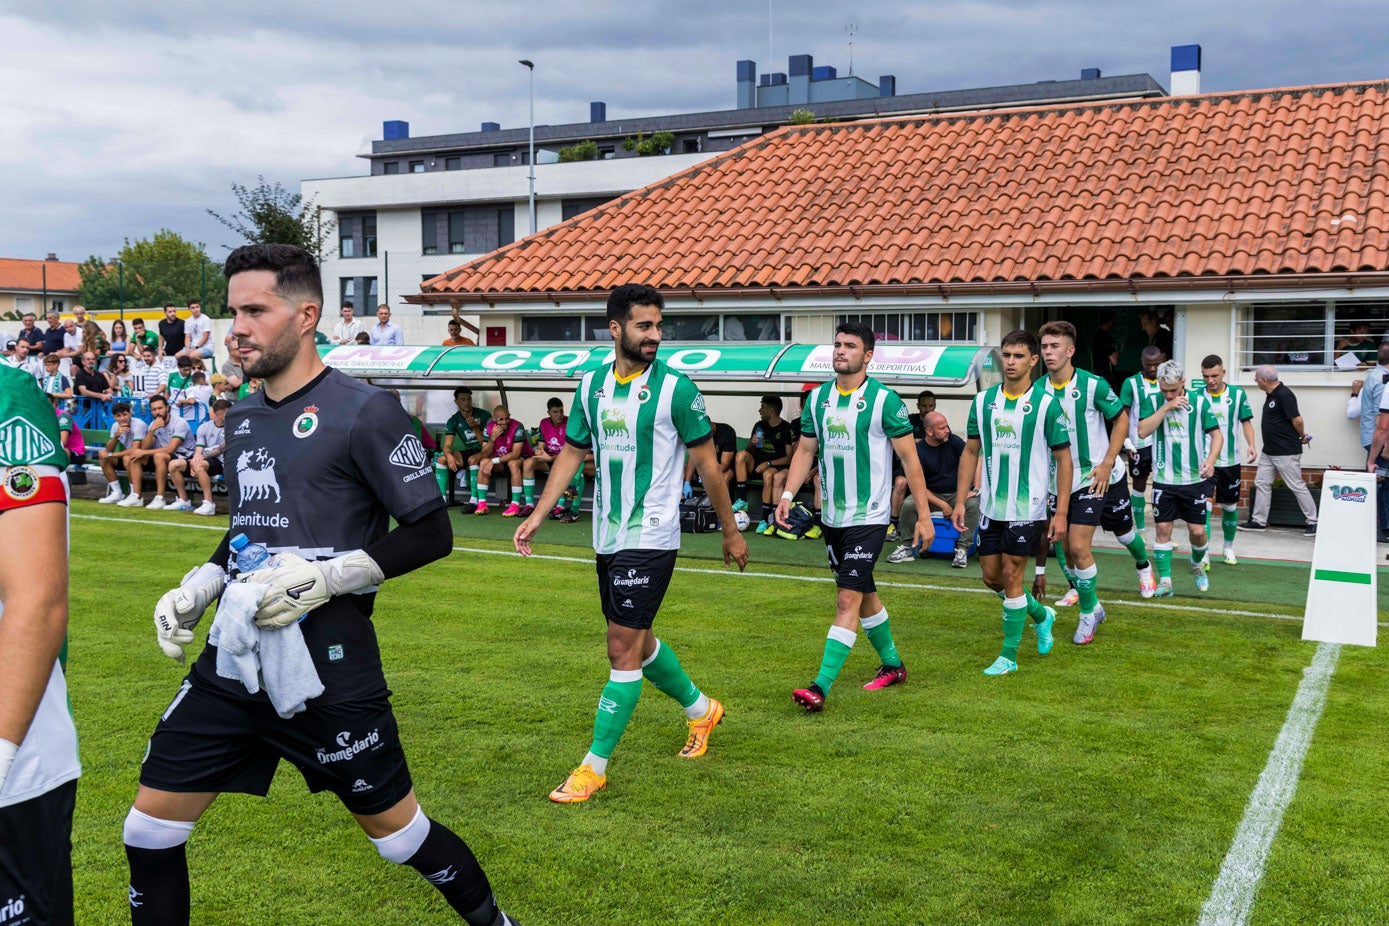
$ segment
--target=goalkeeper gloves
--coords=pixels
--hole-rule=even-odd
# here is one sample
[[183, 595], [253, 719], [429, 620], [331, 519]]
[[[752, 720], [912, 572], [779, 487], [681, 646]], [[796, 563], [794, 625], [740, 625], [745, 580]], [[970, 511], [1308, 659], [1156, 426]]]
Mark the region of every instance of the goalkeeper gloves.
[[193, 632], [207, 607], [222, 593], [226, 583], [226, 575], [222, 568], [212, 563], [206, 563], [185, 574], [178, 588], [165, 593], [156, 604], [154, 615], [158, 643], [165, 655], [182, 663], [185, 658], [184, 648], [194, 640]]
[[263, 629], [281, 628], [296, 622], [334, 597], [372, 587], [384, 581], [384, 574], [376, 562], [362, 550], [324, 561], [311, 562], [291, 553], [276, 553], [272, 566], [239, 576], [238, 581], [267, 585], [255, 618], [256, 625]]

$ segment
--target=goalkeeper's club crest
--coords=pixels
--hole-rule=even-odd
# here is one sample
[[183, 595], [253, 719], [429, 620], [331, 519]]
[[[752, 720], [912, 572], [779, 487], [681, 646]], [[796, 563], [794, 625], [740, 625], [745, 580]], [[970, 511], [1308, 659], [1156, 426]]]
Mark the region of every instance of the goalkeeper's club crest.
[[319, 424], [318, 408], [312, 405], [305, 408], [303, 412], [295, 421], [293, 425], [293, 433], [296, 438], [302, 439], [307, 438], [315, 432]]

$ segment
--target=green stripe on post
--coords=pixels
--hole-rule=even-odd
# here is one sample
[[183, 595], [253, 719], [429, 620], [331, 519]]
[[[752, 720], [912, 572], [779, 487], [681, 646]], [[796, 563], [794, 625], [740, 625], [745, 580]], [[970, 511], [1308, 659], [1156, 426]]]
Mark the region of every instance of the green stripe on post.
[[1367, 585], [1371, 584], [1372, 576], [1367, 573], [1359, 573], [1320, 569], [1314, 571], [1314, 579], [1328, 581]]

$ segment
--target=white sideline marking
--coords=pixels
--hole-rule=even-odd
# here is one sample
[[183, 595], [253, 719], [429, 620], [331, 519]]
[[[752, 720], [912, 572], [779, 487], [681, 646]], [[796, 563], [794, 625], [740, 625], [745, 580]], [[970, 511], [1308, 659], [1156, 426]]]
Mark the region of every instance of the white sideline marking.
[[[1302, 622], [1303, 616], [1265, 613], [1245, 610], [1169, 604], [1146, 600], [1107, 599], [1111, 604], [1134, 605], [1171, 611], [1239, 616]], [[834, 578], [826, 576], [806, 576], [769, 572], [737, 572], [730, 569], [717, 569], [677, 566], [678, 572], [739, 577], [751, 577], [822, 583], [832, 583]], [[146, 524], [224, 532], [227, 528], [218, 526], [167, 521], [149, 521], [115, 517], [73, 514], [72, 519], [116, 522], [126, 524]], [[962, 587], [884, 580], [878, 580], [877, 585], [887, 587], [975, 594], [993, 595], [993, 591], [983, 588]], [[592, 565], [593, 557], [579, 557], [534, 553], [530, 558]], [[453, 546], [452, 551], [491, 555], [520, 557], [515, 551]], [[1389, 627], [1389, 622], [1379, 621], [1378, 626]]]
[[1242, 926], [1247, 922], [1272, 844], [1277, 834], [1285, 810], [1295, 794], [1301, 767], [1325, 704], [1328, 689], [1341, 649], [1341, 644], [1321, 643], [1304, 675], [1266, 765], [1247, 804], [1246, 810], [1210, 895], [1201, 912], [1197, 926]]

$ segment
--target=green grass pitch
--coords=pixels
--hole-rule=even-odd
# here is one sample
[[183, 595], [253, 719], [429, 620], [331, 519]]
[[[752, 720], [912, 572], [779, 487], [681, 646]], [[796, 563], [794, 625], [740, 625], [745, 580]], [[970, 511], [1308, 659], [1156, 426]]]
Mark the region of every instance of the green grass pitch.
[[[1001, 640], [999, 605], [967, 574], [933, 563], [881, 568], [881, 581], [943, 588], [882, 588], [910, 680], [885, 692], [862, 692], [877, 663], [862, 635], [821, 716], [795, 709], [788, 693], [813, 678], [833, 608], [821, 544], [749, 537], [756, 576], [737, 576], [712, 559], [716, 538], [692, 537], [657, 624], [699, 686], [729, 707], [704, 759], [683, 761], [684, 713], [649, 685], [609, 769], [609, 788], [583, 806], [555, 806], [544, 797], [584, 755], [606, 667], [587, 525], [546, 525], [536, 550], [562, 560], [501, 556], [514, 521], [457, 518], [457, 546], [472, 548], [386, 586], [378, 600], [375, 621], [416, 788], [426, 811], [464, 835], [480, 857], [505, 908], [525, 924], [1194, 924], [1313, 652], [1296, 621], [1227, 613], [1298, 614], [1306, 570], [1274, 565], [1213, 566], [1213, 599], [1198, 601], [1178, 569], [1179, 610], [1115, 603], [1093, 646], [1073, 647], [1074, 611], [1059, 620], [1056, 650], [1040, 659], [1029, 631], [1016, 676], [983, 678]], [[150, 616], [155, 598], [213, 549], [218, 533], [170, 526], [209, 522], [161, 513], [120, 514], [81, 500], [73, 504], [70, 687], [84, 759], [73, 838], [79, 924], [128, 922], [121, 823], [133, 797], [147, 737], [184, 672], [156, 648]], [[386, 864], [331, 795], [310, 796], [294, 768], [283, 765], [268, 800], [227, 794], [206, 814], [189, 843], [195, 924], [454, 923], [453, 914], [413, 870]], [[1388, 922], [1384, 730], [1389, 707], [1385, 651], [1345, 648], [1294, 799], [1282, 823], [1250, 921], [1255, 924]], [[1101, 554], [1102, 593], [1137, 602], [1127, 558]]]

